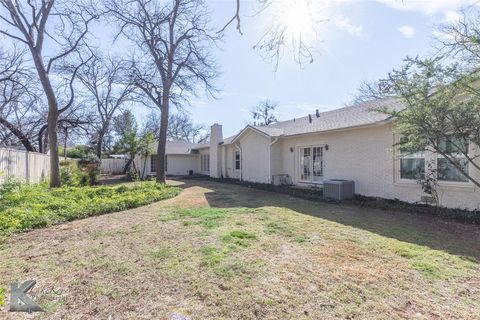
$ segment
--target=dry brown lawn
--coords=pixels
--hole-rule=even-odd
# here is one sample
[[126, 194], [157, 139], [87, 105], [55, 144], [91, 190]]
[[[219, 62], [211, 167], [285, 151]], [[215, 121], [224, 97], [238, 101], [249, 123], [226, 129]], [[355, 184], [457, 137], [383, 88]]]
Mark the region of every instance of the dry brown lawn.
[[31, 295], [47, 312], [29, 315], [7, 312], [7, 306], [0, 307], [0, 318], [83, 319], [166, 319], [184, 317], [197, 319], [480, 319], [480, 228], [418, 215], [312, 202], [291, 197], [232, 185], [200, 181], [186, 181], [179, 197], [132, 210], [89, 218], [12, 236], [0, 246], [0, 287], [6, 290], [12, 281], [38, 280]]

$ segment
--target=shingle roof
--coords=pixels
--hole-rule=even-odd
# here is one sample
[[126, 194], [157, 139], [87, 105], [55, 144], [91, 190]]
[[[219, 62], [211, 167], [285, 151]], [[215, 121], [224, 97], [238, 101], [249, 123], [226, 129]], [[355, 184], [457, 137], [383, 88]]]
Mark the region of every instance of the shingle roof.
[[308, 116], [292, 120], [277, 122], [267, 126], [255, 126], [257, 130], [261, 131], [270, 136], [285, 136], [326, 131], [348, 128], [372, 124], [388, 120], [390, 116], [375, 110], [382, 107], [399, 111], [405, 108], [398, 99], [392, 98], [385, 98], [338, 109], [320, 113], [318, 118], [315, 114], [311, 115], [311, 124]]
[[[166, 144], [166, 154], [190, 154], [194, 153], [194, 150], [206, 146], [205, 144], [199, 144], [191, 143], [184, 141], [167, 141]], [[157, 148], [157, 146], [158, 142], [153, 143], [154, 150], [158, 149]]]
[[236, 136], [237, 135], [232, 135], [234, 136], [231, 136], [227, 138], [226, 137], [223, 141], [223, 144], [229, 144], [233, 141]]

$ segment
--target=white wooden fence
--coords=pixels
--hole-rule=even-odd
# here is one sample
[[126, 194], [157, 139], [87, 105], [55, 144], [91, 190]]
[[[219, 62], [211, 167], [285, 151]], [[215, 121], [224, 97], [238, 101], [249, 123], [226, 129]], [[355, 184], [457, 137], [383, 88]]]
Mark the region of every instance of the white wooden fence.
[[125, 166], [128, 160], [126, 159], [112, 159], [108, 158], [110, 159], [102, 159], [101, 162], [101, 173], [116, 174], [122, 174]]
[[6, 148], [0, 148], [0, 184], [4, 182], [11, 177], [30, 183], [37, 183], [43, 180], [48, 179], [50, 170], [49, 156], [41, 153], [31, 152]]

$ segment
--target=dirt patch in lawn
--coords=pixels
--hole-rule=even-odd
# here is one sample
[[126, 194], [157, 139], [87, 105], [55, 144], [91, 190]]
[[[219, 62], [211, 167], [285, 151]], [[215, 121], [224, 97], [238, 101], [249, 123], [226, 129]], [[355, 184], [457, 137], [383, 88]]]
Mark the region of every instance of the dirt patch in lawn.
[[312, 202], [248, 188], [211, 182], [193, 181], [183, 185], [184, 190], [179, 197], [132, 210], [85, 219], [13, 236], [0, 247], [0, 292], [15, 280], [37, 279], [32, 295], [47, 312], [33, 315], [10, 314], [0, 306], [0, 317], [20, 318], [115, 319], [161, 319], [180, 314], [195, 319], [273, 319], [402, 318], [406, 319], [423, 318], [475, 319], [480, 312], [480, 266], [480, 228], [416, 215]]

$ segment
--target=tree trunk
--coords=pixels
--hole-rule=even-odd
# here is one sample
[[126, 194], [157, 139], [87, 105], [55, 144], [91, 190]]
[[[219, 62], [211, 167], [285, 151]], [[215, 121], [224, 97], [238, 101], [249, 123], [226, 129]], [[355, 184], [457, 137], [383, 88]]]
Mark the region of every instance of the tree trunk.
[[45, 146], [44, 139], [44, 133], [47, 128], [47, 125], [43, 125], [39, 131], [38, 136], [38, 140], [39, 152], [41, 153], [45, 153], [45, 151], [44, 144]]
[[68, 131], [69, 130], [65, 129], [64, 136], [65, 136], [64, 143], [64, 158], [66, 161], [67, 155], [67, 143], [68, 135]]
[[18, 138], [27, 151], [33, 152], [37, 151], [36, 150], [31, 143], [27, 137], [22, 132], [6, 119], [2, 117], [0, 117], [0, 124], [1, 124], [7, 128], [10, 132]]
[[103, 130], [100, 132], [99, 133], [98, 140], [96, 146], [96, 154], [99, 159], [101, 159], [102, 154], [102, 150], [104, 135]]
[[[162, 107], [160, 108], [161, 114], [160, 128], [159, 139], [157, 150], [157, 164], [156, 181], [159, 183], [166, 184], [166, 162], [165, 164], [166, 156], [166, 147], [167, 133], [168, 123], [169, 103], [169, 99], [168, 94], [164, 93], [162, 99]], [[163, 92], [168, 91], [167, 89]]]
[[50, 82], [48, 74], [44, 66], [42, 57], [35, 47], [31, 46], [30, 49], [39, 78], [47, 98], [49, 110], [48, 111], [47, 124], [48, 126], [47, 131], [49, 139], [50, 163], [50, 188], [60, 187], [61, 182], [60, 177], [59, 157], [57, 127], [59, 114], [58, 107], [58, 103], [53, 89]]

